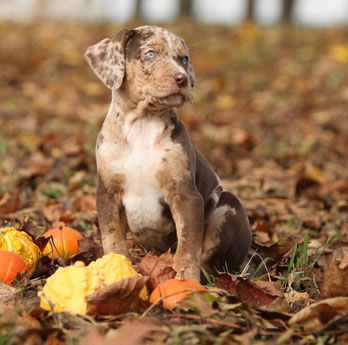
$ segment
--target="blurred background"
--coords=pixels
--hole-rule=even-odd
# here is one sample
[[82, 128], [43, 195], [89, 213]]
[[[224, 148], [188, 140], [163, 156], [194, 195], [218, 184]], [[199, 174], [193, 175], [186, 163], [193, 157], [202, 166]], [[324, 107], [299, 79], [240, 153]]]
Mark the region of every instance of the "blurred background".
[[67, 0], [63, 1], [57, 0], [0, 0], [0, 18], [17, 22], [30, 22], [37, 19], [74, 20], [86, 22], [126, 22], [136, 18], [148, 21], [159, 21], [163, 22], [176, 20], [181, 16], [189, 16], [200, 21], [207, 23], [234, 25], [241, 23], [246, 19], [253, 20], [263, 25], [274, 25], [282, 21], [289, 21], [296, 23], [313, 26], [325, 26], [341, 24], [346, 24], [348, 19], [348, 3], [344, 0], [333, 0], [329, 1], [323, 0]]
[[243, 199], [253, 226], [255, 243], [264, 245], [277, 242], [280, 237], [307, 229], [313, 236], [325, 238], [328, 231], [339, 231], [341, 238], [348, 238], [347, 220], [348, 200], [348, 123], [347, 119], [348, 91], [347, 65], [348, 61], [348, 0], [136, 0], [0, 0], [0, 218], [2, 222], [16, 222], [24, 215], [30, 215], [39, 227], [48, 228], [62, 221], [86, 233], [96, 234], [95, 188], [96, 174], [94, 151], [96, 138], [110, 101], [110, 92], [95, 76], [82, 57], [87, 47], [125, 27], [130, 28], [146, 24], [160, 25], [184, 38], [189, 47], [197, 78], [193, 105], [189, 104], [177, 111], [189, 129], [194, 143], [207, 158], [230, 189]]

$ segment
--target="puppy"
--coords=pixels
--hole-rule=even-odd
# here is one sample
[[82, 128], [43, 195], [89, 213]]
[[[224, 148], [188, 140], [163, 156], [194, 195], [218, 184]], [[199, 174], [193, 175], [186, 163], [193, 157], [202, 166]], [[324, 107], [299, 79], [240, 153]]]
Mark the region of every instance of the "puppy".
[[95, 73], [112, 92], [112, 102], [97, 140], [96, 155], [98, 175], [97, 194], [97, 208], [103, 248], [105, 253], [114, 252], [129, 256], [125, 232], [130, 231], [143, 247], [161, 254], [171, 248], [174, 252], [174, 270], [184, 270], [185, 276], [199, 281], [201, 265], [212, 275], [226, 268], [236, 271], [244, 260], [250, 247], [251, 233], [247, 215], [239, 199], [224, 188], [220, 180], [207, 162], [192, 144], [187, 130], [172, 108], [181, 106], [187, 101], [192, 103], [192, 89], [194, 85], [194, 74], [187, 47], [182, 39], [162, 28], [151, 26], [143, 26], [132, 30], [124, 29], [88, 48], [84, 56]]

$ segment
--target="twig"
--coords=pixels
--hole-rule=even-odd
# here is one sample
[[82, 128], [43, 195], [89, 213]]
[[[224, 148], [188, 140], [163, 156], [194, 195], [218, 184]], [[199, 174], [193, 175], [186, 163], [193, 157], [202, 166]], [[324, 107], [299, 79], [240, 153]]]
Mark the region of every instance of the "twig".
[[221, 321], [208, 317], [203, 317], [198, 315], [190, 314], [172, 314], [168, 315], [165, 315], [169, 318], [176, 318], [174, 317], [180, 318], [184, 318], [196, 320], [199, 320], [212, 323], [218, 325], [222, 326], [226, 326], [241, 329], [239, 328], [243, 328], [239, 325], [234, 323], [229, 322]]

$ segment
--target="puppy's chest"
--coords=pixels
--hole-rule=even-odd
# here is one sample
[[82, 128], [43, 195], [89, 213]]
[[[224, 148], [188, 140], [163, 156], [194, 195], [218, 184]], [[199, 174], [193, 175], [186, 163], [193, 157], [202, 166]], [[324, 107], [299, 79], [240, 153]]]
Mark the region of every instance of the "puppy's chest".
[[[123, 134], [126, 139], [126, 144], [118, 145], [117, 142], [109, 146], [104, 152], [104, 161], [108, 161], [109, 177], [116, 177], [122, 176], [120, 189], [122, 192], [122, 201], [125, 208], [128, 224], [132, 232], [136, 233], [142, 229], [146, 228], [155, 230], [163, 226], [162, 221], [163, 206], [161, 203], [163, 196], [156, 176], [160, 168], [167, 149], [172, 145], [169, 139], [162, 136], [165, 128], [164, 124], [157, 120], [147, 120], [139, 120], [128, 127], [123, 128]], [[99, 151], [99, 155], [103, 156], [103, 148], [101, 147]], [[115, 151], [110, 155], [110, 151]]]
[[112, 160], [111, 165], [112, 174], [124, 174], [126, 179], [123, 187], [124, 193], [132, 192], [144, 194], [144, 188], [155, 188], [157, 184], [156, 181], [156, 174], [159, 169], [165, 151], [158, 144], [158, 140], [164, 129], [163, 125], [160, 121], [152, 120], [137, 120], [134, 124], [127, 126], [123, 129], [126, 140], [126, 144], [122, 150], [117, 150], [119, 156]]

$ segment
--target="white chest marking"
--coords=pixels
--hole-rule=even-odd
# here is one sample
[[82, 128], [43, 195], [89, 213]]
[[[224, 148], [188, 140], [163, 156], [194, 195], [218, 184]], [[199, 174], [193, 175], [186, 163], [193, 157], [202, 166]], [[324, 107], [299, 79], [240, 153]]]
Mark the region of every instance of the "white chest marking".
[[155, 145], [157, 137], [164, 131], [164, 124], [159, 118], [154, 117], [144, 119], [140, 118], [133, 123], [127, 124], [123, 127], [123, 133], [128, 143], [125, 151], [121, 153], [121, 157], [111, 163], [111, 171], [115, 174], [124, 174], [126, 180], [123, 189], [123, 202], [126, 212], [128, 224], [131, 231], [136, 232], [142, 229], [147, 228], [157, 229], [160, 225], [162, 217], [162, 208], [159, 202], [162, 195], [156, 176], [164, 151]]

